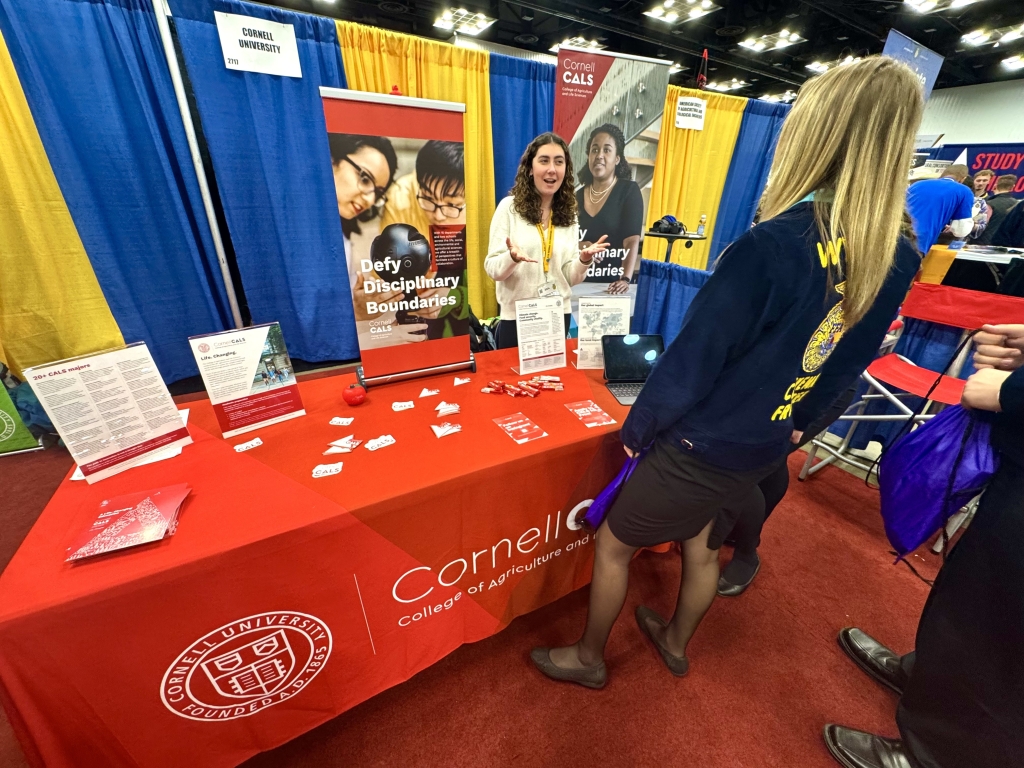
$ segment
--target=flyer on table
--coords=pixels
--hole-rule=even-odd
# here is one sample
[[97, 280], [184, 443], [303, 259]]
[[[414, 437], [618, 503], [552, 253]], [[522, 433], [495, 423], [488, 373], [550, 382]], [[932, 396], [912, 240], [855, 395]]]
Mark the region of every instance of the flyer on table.
[[618, 297], [606, 296], [586, 296], [579, 299], [578, 369], [603, 369], [604, 363], [602, 340], [603, 335], [625, 335], [629, 333], [631, 299], [627, 296]]
[[323, 102], [339, 220], [344, 240], [352, 299], [364, 376], [373, 377], [468, 361], [470, 357], [466, 237], [467, 211], [462, 104], [322, 88]]
[[279, 323], [272, 323], [233, 331], [189, 337], [189, 341], [224, 437], [227, 438], [305, 414], [291, 362]]
[[518, 336], [519, 368], [517, 372], [521, 375], [564, 367], [566, 363], [566, 352], [564, 318], [564, 300], [560, 297], [552, 297], [520, 300], [516, 302], [516, 320]]
[[130, 468], [157, 451], [189, 445], [192, 441], [147, 346], [142, 342], [124, 348], [78, 357], [24, 370], [25, 376], [39, 400], [88, 482], [92, 483]]

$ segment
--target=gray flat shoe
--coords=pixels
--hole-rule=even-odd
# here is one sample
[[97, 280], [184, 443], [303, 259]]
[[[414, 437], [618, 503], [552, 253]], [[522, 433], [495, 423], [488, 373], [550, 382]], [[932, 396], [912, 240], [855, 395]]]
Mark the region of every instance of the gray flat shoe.
[[651, 631], [648, 620], [661, 627], [667, 626], [667, 622], [653, 610], [645, 606], [638, 606], [635, 612], [636, 621], [641, 631], [655, 646], [669, 670], [674, 676], [681, 677], [687, 674], [689, 665], [688, 658], [676, 656], [663, 647], [657, 640]]
[[607, 684], [607, 675], [606, 666], [604, 662], [592, 667], [574, 668], [563, 668], [556, 665], [550, 658], [550, 648], [540, 647], [532, 650], [530, 654], [531, 659], [540, 672], [554, 680], [575, 683], [593, 689], [602, 689]]

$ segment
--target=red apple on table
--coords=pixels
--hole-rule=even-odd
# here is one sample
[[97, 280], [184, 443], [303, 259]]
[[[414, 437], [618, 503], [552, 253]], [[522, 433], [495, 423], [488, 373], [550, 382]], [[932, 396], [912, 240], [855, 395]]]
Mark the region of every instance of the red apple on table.
[[356, 406], [364, 402], [366, 395], [366, 391], [363, 386], [356, 384], [352, 384], [343, 390], [343, 399], [351, 406]]

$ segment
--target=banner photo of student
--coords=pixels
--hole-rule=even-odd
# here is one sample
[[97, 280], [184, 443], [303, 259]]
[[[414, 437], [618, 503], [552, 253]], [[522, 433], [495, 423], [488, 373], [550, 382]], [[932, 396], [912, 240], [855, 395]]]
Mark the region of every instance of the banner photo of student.
[[470, 360], [466, 238], [466, 210], [462, 104], [321, 87], [340, 222], [342, 228], [364, 377], [369, 378], [464, 362]]
[[588, 245], [607, 235], [610, 248], [596, 258], [584, 283], [574, 288], [574, 295], [628, 292], [630, 279], [639, 267], [638, 256], [654, 169], [662, 114], [669, 78], [670, 63], [652, 59], [563, 46], [559, 48], [556, 76], [554, 131], [568, 141], [576, 177], [581, 241]]

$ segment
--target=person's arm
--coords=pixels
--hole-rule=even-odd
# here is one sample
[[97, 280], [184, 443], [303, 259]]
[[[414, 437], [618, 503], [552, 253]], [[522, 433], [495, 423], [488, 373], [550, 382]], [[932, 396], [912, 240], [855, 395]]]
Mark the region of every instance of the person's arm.
[[974, 228], [973, 207], [974, 201], [973, 192], [964, 187], [958, 191], [955, 209], [948, 229], [956, 239], [962, 239], [968, 236]]
[[869, 310], [858, 323], [846, 331], [820, 370], [819, 377], [805, 397], [793, 406], [793, 431], [802, 432], [828, 409], [868, 366], [877, 354], [879, 347], [899, 309], [919, 268], [921, 259], [916, 249], [907, 242], [901, 240], [898, 246], [897, 262]]
[[486, 273], [497, 282], [503, 281], [510, 277], [517, 267], [517, 263], [513, 260], [508, 243], [510, 236], [510, 224], [511, 218], [514, 214], [511, 210], [511, 200], [507, 197], [497, 207], [491, 221], [488, 251], [484, 264]]
[[626, 448], [634, 452], [650, 445], [658, 433], [668, 428], [710, 393], [734, 348], [745, 339], [756, 337], [764, 326], [776, 319], [790, 299], [784, 288], [788, 283], [777, 264], [777, 254], [780, 248], [770, 237], [751, 230], [729, 247], [721, 258], [719, 266], [698, 293], [688, 309], [679, 333], [654, 367], [622, 427], [621, 438]]
[[[608, 248], [607, 236], [602, 235], [598, 241], [585, 248], [579, 249], [576, 254], [562, 261], [561, 266], [562, 273], [571, 287], [584, 282], [588, 269], [593, 265], [596, 255]], [[577, 244], [580, 240], [578, 224], [573, 224], [572, 229], [572, 241]]]
[[627, 291], [636, 267], [639, 250], [640, 237], [643, 227], [643, 196], [635, 182], [630, 182], [630, 187], [625, 200], [623, 215], [623, 221], [627, 223], [630, 235], [624, 238], [622, 245], [628, 252], [623, 261], [623, 274], [620, 279], [610, 284], [608, 289], [609, 293], [623, 293]]
[[1021, 428], [1024, 428], [1024, 366], [1013, 372], [1002, 384], [1000, 388], [999, 401], [1003, 413], [1020, 423]]

